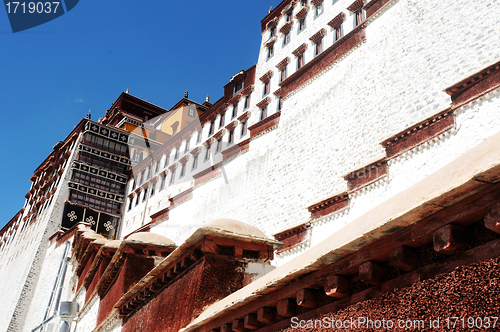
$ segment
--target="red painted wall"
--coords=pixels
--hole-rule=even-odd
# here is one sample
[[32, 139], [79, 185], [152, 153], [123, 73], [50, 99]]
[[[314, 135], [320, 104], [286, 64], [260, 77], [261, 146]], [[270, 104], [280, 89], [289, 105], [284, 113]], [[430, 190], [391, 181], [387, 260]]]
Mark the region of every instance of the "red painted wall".
[[138, 256], [133, 255], [126, 257], [122, 267], [113, 284], [101, 300], [99, 304], [99, 309], [97, 321], [97, 325], [101, 323], [111, 311], [120, 298], [136, 283], [150, 271], [154, 268], [154, 259], [150, 257]]
[[155, 332], [159, 331], [166, 332], [176, 332], [181, 328], [187, 325], [192, 319], [196, 317], [209, 305], [241, 288], [243, 276], [243, 272], [239, 270], [240, 263], [231, 258], [208, 255], [202, 258], [181, 277], [162, 291], [148, 303], [131, 316], [125, 319], [121, 332]]

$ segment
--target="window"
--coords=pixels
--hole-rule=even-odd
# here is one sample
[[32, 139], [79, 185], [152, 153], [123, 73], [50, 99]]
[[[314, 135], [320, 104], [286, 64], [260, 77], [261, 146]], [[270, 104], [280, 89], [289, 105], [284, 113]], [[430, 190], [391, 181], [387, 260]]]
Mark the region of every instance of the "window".
[[286, 15], [285, 20], [287, 21], [285, 22], [290, 22], [292, 19], [292, 11], [290, 10]]
[[229, 130], [228, 139], [228, 143], [231, 144], [234, 142], [234, 129], [230, 131]]
[[282, 96], [278, 97], [277, 102], [277, 111], [280, 111], [282, 107], [282, 102], [281, 97]]
[[287, 45], [290, 41], [290, 31], [286, 32], [285, 32], [283, 36], [283, 46]]
[[335, 42], [339, 40], [343, 37], [343, 33], [342, 24], [338, 25], [340, 26], [334, 28], [334, 42]]
[[153, 183], [151, 189], [150, 197], [154, 196], [155, 192], [155, 187], [156, 183]]
[[198, 159], [198, 155], [194, 155], [193, 158], [192, 170], [195, 170], [197, 167]]
[[237, 113], [237, 105], [233, 105], [232, 110], [232, 118], [230, 119], [234, 119], [236, 117]]
[[301, 6], [306, 6], [307, 4], [307, 0], [301, 0]]
[[287, 66], [285, 65], [283, 69], [280, 72], [280, 83], [284, 81], [287, 77]]
[[219, 152], [221, 150], [222, 144], [222, 138], [221, 138], [217, 140], [216, 151], [217, 152]]
[[322, 2], [316, 5], [315, 6], [315, 18], [316, 18], [322, 14], [323, 12], [323, 4]]
[[179, 148], [176, 148], [175, 151], [174, 160], [176, 160], [178, 158], [179, 154]]
[[225, 118], [225, 112], [223, 112], [220, 117], [219, 122], [219, 129], [223, 127], [224, 126]]
[[143, 200], [142, 201], [144, 202], [146, 200], [148, 191], [146, 187], [144, 191]]
[[161, 176], [163, 177], [160, 177], [160, 184], [159, 191], [162, 191], [164, 188], [165, 180], [165, 176]]
[[261, 121], [267, 117], [267, 106], [263, 108], [260, 111], [260, 121]]
[[233, 85], [233, 95], [237, 93], [243, 89], [244, 83], [244, 79], [240, 79], [240, 80], [234, 82]]
[[209, 135], [212, 135], [214, 132], [214, 121], [211, 121], [210, 124], [209, 131]]
[[190, 141], [188, 140], [186, 140], [185, 151], [186, 152], [188, 152], [190, 144]]
[[249, 106], [250, 99], [250, 95], [246, 95], [248, 96], [245, 96], [244, 105], [244, 109], [247, 109]]
[[301, 68], [304, 64], [304, 53], [302, 53], [297, 56], [297, 70]]
[[272, 26], [270, 29], [270, 34], [269, 38], [273, 37], [275, 35], [276, 31], [276, 26]]
[[135, 178], [132, 183], [131, 190], [131, 192], [134, 188], [135, 189], [136, 182]]
[[179, 178], [181, 178], [185, 175], [185, 171], [186, 165], [184, 162], [182, 165], [181, 163], [181, 169]]
[[322, 39], [314, 43], [314, 50], [315, 56], [319, 55], [322, 51]]
[[195, 107], [194, 106], [190, 106], [188, 110], [188, 116], [189, 116], [194, 118], [196, 113], [195, 111]]
[[196, 143], [197, 143], [201, 142], [202, 134], [202, 130], [199, 130], [197, 134], [197, 138]]
[[166, 154], [165, 157], [164, 168], [166, 168], [168, 166], [169, 158], [170, 153]]
[[269, 60], [274, 54], [274, 44], [267, 47], [267, 60]]
[[299, 22], [298, 31], [299, 33], [305, 29], [305, 17], [304, 17], [300, 19], [299, 18]]
[[354, 12], [353, 11], [354, 21], [354, 28], [355, 28], [360, 25], [363, 21], [364, 16], [364, 12], [362, 8], [358, 10]]
[[137, 196], [135, 205], [137, 206], [139, 203], [140, 193], [138, 193]]
[[158, 173], [160, 164], [160, 161], [158, 161], [157, 163], [156, 161], [155, 170], [155, 174]]
[[266, 82], [264, 82], [263, 93], [263, 97], [264, 97], [269, 94], [270, 90], [270, 82], [268, 81]]
[[175, 169], [173, 169], [171, 174], [170, 183], [171, 184], [173, 184], [175, 179]]
[[205, 160], [211, 159], [210, 158], [210, 146], [207, 146], [205, 154]]

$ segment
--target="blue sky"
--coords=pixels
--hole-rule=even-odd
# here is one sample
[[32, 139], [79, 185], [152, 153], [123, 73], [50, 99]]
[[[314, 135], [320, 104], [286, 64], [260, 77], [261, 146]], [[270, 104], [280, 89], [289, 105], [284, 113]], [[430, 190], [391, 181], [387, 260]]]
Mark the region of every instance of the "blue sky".
[[31, 29], [13, 34], [10, 27], [6, 11], [0, 8], [0, 93], [3, 128], [0, 132], [2, 161], [1, 166], [2, 186], [0, 201], [0, 227], [4, 226], [22, 207], [30, 185], [29, 177], [52, 150], [52, 146], [64, 138], [91, 108], [93, 121], [101, 117], [122, 92], [129, 88], [131, 94], [168, 109], [183, 97], [184, 91], [189, 90], [189, 98], [202, 103], [208, 94], [213, 102], [222, 96], [224, 86], [235, 73], [256, 64], [261, 37], [260, 20], [266, 16], [270, 7], [278, 5], [280, 0], [228, 1], [173, 1], [169, 0], [133, 1], [128, 0], [88, 1], [82, 0], [73, 10], [50, 22]]

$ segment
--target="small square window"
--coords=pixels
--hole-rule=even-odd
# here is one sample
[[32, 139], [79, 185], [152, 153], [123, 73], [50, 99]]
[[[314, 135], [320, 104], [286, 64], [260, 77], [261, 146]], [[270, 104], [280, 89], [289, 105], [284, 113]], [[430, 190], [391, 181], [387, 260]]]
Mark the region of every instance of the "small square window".
[[305, 21], [305, 17], [300, 19], [299, 18], [298, 32], [300, 32], [304, 30], [306, 26]]
[[222, 138], [221, 138], [217, 140], [216, 151], [216, 152], [220, 152], [222, 145]]
[[219, 122], [219, 129], [223, 127], [224, 126], [225, 118], [225, 113], [223, 112], [220, 117]]
[[245, 121], [241, 122], [241, 137], [242, 137], [246, 134], [247, 130], [247, 123], [248, 122]]
[[243, 89], [244, 83], [244, 79], [240, 79], [242, 80], [236, 81], [233, 84], [233, 95], [237, 93]]
[[185, 174], [186, 164], [184, 163], [182, 164], [181, 165], [181, 169], [179, 178], [182, 178]]
[[189, 117], [193, 117], [194, 119], [196, 112], [195, 113], [195, 108], [194, 106], [190, 106], [188, 111], [188, 115]]
[[267, 60], [269, 60], [274, 54], [274, 44], [267, 47]]
[[315, 56], [319, 55], [322, 51], [322, 40], [318, 40], [320, 41], [314, 43], [314, 50]]
[[246, 95], [248, 96], [245, 96], [244, 107], [244, 109], [247, 109], [249, 106], [250, 99], [250, 95]]
[[340, 25], [334, 29], [334, 42], [338, 41], [339, 40], [343, 37], [343, 32], [342, 25]]
[[354, 18], [354, 28], [355, 28], [360, 25], [363, 21], [364, 17], [364, 13], [363, 9], [359, 9], [359, 10], [354, 12], [353, 14]]
[[198, 160], [198, 155], [194, 155], [193, 158], [192, 170], [195, 170], [197, 168]]
[[267, 116], [267, 106], [263, 108], [260, 111], [260, 121], [264, 120]]
[[287, 67], [285, 64], [285, 66], [280, 72], [280, 83], [284, 81], [287, 77]]
[[297, 57], [297, 69], [300, 69], [304, 64], [304, 53], [303, 53], [298, 56]]
[[214, 132], [214, 121], [211, 121], [210, 124], [209, 131], [209, 135], [212, 135]]
[[264, 82], [263, 93], [263, 97], [269, 94], [270, 90], [270, 82], [268, 81], [266, 82]]
[[315, 9], [314, 7], [315, 13], [315, 18], [316, 18], [322, 14], [324, 10], [323, 3], [322, 3], [315, 5]]
[[212, 147], [208, 146], [207, 147], [205, 153], [205, 161], [210, 159], [210, 148]]
[[289, 31], [283, 34], [283, 46], [287, 45], [290, 41], [290, 31]]

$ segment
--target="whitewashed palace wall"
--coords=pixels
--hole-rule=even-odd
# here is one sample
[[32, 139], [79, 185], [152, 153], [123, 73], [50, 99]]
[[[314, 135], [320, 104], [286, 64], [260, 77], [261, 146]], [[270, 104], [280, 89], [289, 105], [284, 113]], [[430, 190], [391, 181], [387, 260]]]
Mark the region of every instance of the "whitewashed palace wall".
[[[491, 14], [500, 9], [500, 2], [412, 1], [392, 1], [385, 13], [367, 22], [366, 41], [285, 99], [278, 128], [250, 142], [250, 149], [224, 165], [222, 175], [194, 189], [193, 198], [170, 210], [169, 219], [154, 226], [151, 230], [181, 243], [201, 224], [216, 218], [232, 218], [257, 226], [269, 236], [308, 219], [310, 214], [306, 209], [309, 205], [346, 188], [345, 174], [383, 154], [382, 141], [399, 131], [449, 106], [450, 98], [443, 90], [500, 57], [499, 47], [498, 16]], [[357, 217], [437, 170], [500, 130], [498, 117], [500, 113], [498, 95], [493, 95], [479, 105], [469, 106], [455, 113], [456, 128], [434, 143], [413, 150], [390, 162], [388, 177], [376, 184], [353, 195], [348, 210], [313, 221], [310, 245], [314, 245]], [[307, 63], [314, 55], [309, 37], [322, 28], [328, 30], [323, 40], [325, 50], [333, 43], [333, 31], [325, 24], [342, 10], [347, 14], [344, 23], [346, 35], [352, 25], [352, 17], [346, 9], [350, 1], [338, 1], [333, 6], [325, 0], [323, 13], [315, 19], [311, 10], [306, 19], [306, 29], [297, 36], [294, 24], [290, 45], [281, 48], [279, 35], [273, 57], [268, 60], [265, 45], [269, 35], [265, 30], [257, 70], [255, 88], [252, 94], [249, 126], [258, 121], [259, 110], [255, 105], [261, 100], [263, 83], [257, 79], [272, 69], [269, 115], [275, 113], [277, 98], [271, 93], [278, 88], [278, 71], [275, 66], [286, 56], [290, 56], [289, 77], [295, 69], [295, 57], [290, 53], [303, 42], [308, 43], [305, 56]], [[148, 216], [167, 207], [170, 188], [155, 197]], [[136, 213], [133, 208], [125, 217], [128, 232], [141, 224], [130, 222]], [[275, 263], [279, 265], [295, 256], [297, 252], [279, 256]]]

